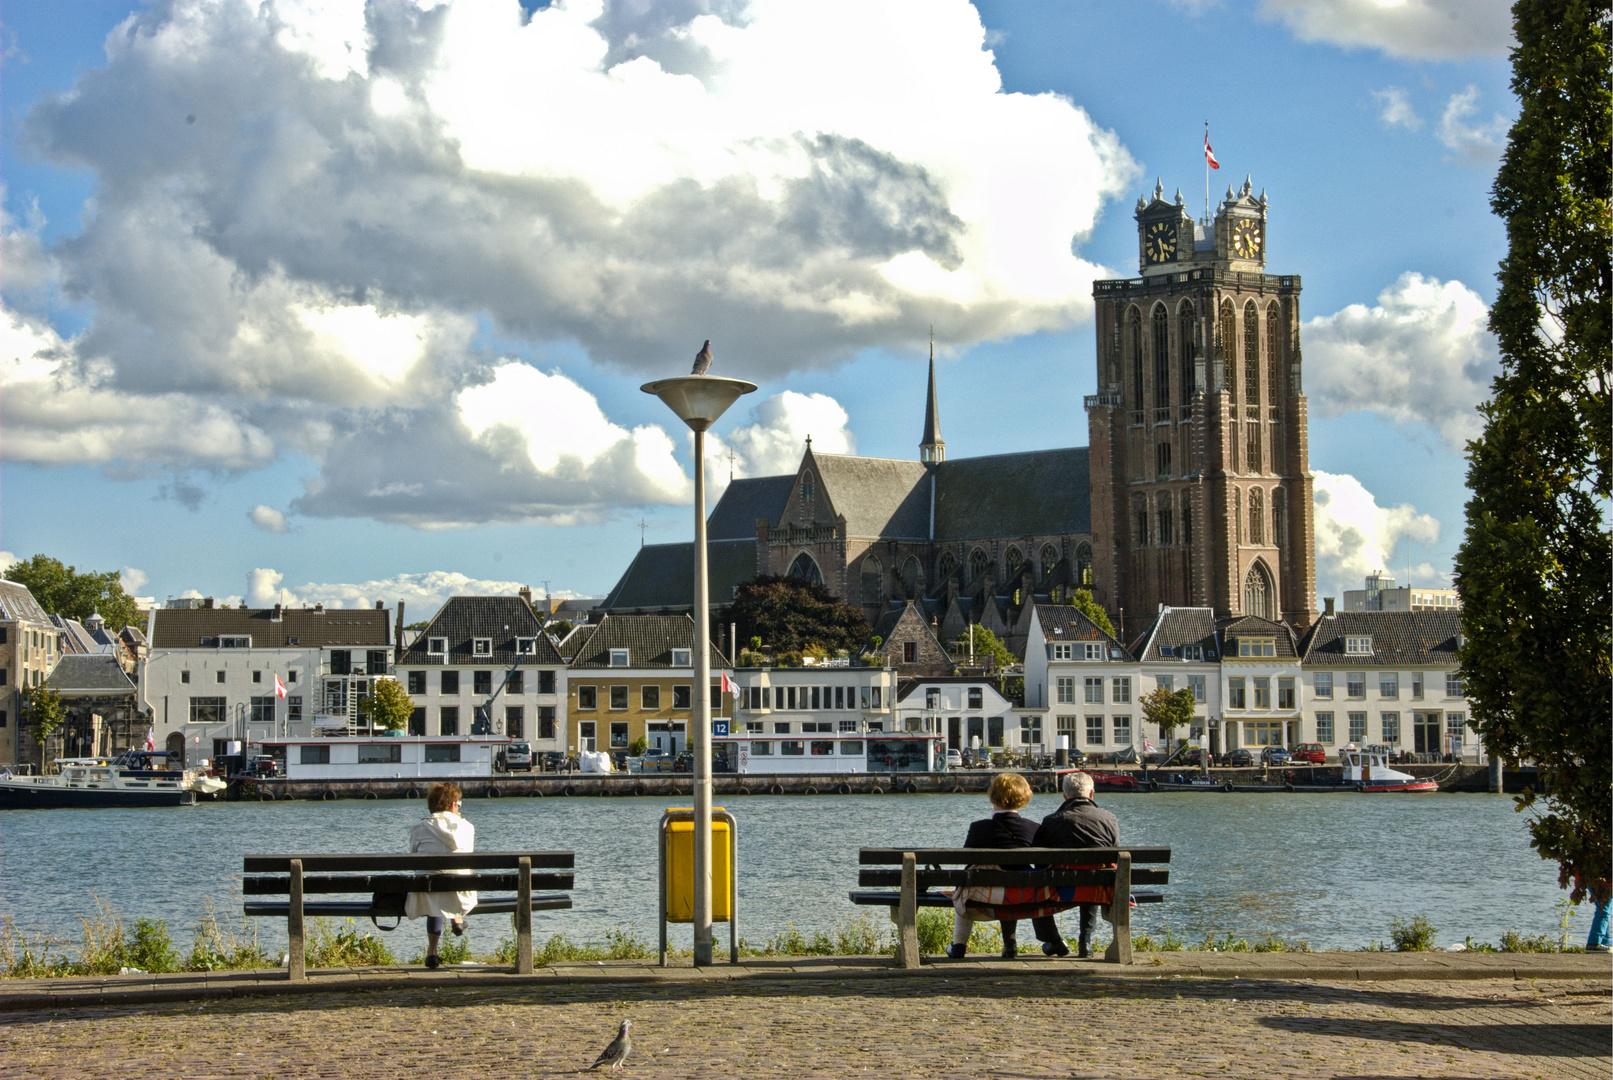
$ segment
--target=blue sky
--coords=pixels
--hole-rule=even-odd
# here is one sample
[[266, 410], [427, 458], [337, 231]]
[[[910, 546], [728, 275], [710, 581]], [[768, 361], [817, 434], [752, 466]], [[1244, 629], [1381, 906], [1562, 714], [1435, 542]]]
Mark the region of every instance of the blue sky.
[[1511, 116], [1506, 5], [1480, 2], [1039, 3], [565, 5], [525, 19], [516, 4], [347, 6], [298, 3], [211, 6], [6, 2], [3, 8], [6, 352], [0, 358], [0, 550], [124, 572], [137, 593], [356, 603], [405, 599], [422, 615], [447, 595], [524, 583], [572, 595], [603, 595], [641, 541], [688, 538], [689, 443], [639, 383], [681, 369], [709, 335], [720, 370], [761, 384], [717, 429], [719, 472], [760, 475], [792, 468], [806, 433], [820, 449], [916, 457], [929, 321], [936, 322], [943, 430], [951, 457], [1087, 443], [1081, 397], [1095, 388], [1090, 280], [1137, 273], [1133, 204], [1158, 179], [1202, 209], [1204, 121], [1221, 162], [1209, 198], [1249, 176], [1271, 199], [1268, 270], [1301, 275], [1312, 470], [1318, 474], [1318, 588], [1331, 595], [1380, 565], [1442, 585], [1461, 534], [1465, 440], [1497, 360], [1483, 320], [1506, 237], [1487, 197]]

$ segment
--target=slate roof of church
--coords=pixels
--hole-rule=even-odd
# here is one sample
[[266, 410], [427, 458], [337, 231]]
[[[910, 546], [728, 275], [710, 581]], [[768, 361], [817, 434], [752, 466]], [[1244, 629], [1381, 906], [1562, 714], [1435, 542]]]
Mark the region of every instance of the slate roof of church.
[[[1309, 632], [1303, 647], [1303, 659], [1305, 664], [1380, 667], [1388, 665], [1421, 666], [1425, 665], [1456, 666], [1457, 639], [1461, 628], [1461, 612], [1452, 610], [1421, 612], [1380, 611], [1344, 612], [1319, 619]], [[1345, 655], [1345, 640], [1346, 636], [1371, 636], [1371, 655]]]
[[1291, 629], [1285, 624], [1253, 616], [1222, 618], [1217, 624], [1220, 635], [1225, 643], [1222, 659], [1237, 660], [1236, 646], [1230, 643], [1241, 637], [1251, 636], [1260, 637], [1274, 636], [1276, 658], [1299, 658], [1299, 651]]
[[823, 488], [836, 512], [845, 516], [848, 537], [925, 540], [929, 538], [930, 486], [927, 482], [928, 467], [921, 462], [813, 453]]
[[[598, 607], [608, 611], [690, 610], [693, 602], [693, 543], [647, 545], [639, 549], [628, 569]], [[749, 538], [708, 542], [708, 596], [712, 605], [721, 606], [731, 603], [736, 587], [756, 577], [756, 542], [753, 524]]]
[[1091, 504], [1088, 447], [1077, 447], [948, 460], [936, 466], [935, 539], [939, 541], [1061, 533], [1091, 533]]
[[4, 580], [0, 580], [0, 619], [32, 621], [42, 623], [47, 622], [47, 615], [27, 587], [19, 583]]
[[123, 692], [132, 694], [136, 688], [120, 666], [116, 657], [108, 654], [69, 654], [61, 657], [53, 668], [45, 684], [62, 694], [76, 691]]
[[754, 542], [756, 535], [755, 520], [765, 517], [771, 526], [778, 525], [796, 478], [794, 474], [776, 476], [735, 479], [726, 489], [707, 519], [708, 541], [747, 539]]
[[[415, 665], [462, 665], [511, 666], [517, 659], [515, 638], [535, 638], [533, 653], [522, 657], [522, 663], [537, 665], [562, 665], [564, 661], [540, 626], [529, 605], [518, 596], [451, 597], [405, 651], [399, 663]], [[473, 654], [472, 638], [491, 638], [492, 654]], [[429, 640], [434, 637], [447, 638], [447, 654], [429, 652]]]
[[220, 636], [251, 636], [253, 648], [300, 648], [352, 646], [382, 648], [390, 644], [389, 612], [384, 609], [282, 609], [280, 619], [274, 618], [274, 609], [205, 608], [201, 609], [154, 609], [150, 644], [153, 649], [198, 648]]
[[[1158, 615], [1148, 629], [1137, 652], [1138, 661], [1172, 661], [1181, 659], [1180, 648], [1184, 645], [1194, 644], [1202, 646], [1205, 661], [1218, 659], [1218, 647], [1213, 609], [1201, 607], [1170, 607]], [[1162, 654], [1161, 647], [1172, 648], [1172, 656]]]
[[[688, 614], [662, 615], [611, 614], [602, 620], [572, 661], [571, 668], [609, 668], [611, 649], [628, 648], [628, 668], [671, 667], [673, 648], [693, 648], [694, 625]], [[713, 643], [710, 648], [710, 664], [714, 670], [729, 666], [726, 659]]]

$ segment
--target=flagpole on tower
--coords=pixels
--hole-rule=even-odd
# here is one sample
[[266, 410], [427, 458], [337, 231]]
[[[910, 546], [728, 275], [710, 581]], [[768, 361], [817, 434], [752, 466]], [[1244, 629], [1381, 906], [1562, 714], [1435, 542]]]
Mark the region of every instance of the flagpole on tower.
[[[1205, 196], [1203, 224], [1208, 225], [1210, 220], [1208, 213], [1208, 187], [1209, 165], [1209, 156], [1206, 152], [1204, 173], [1205, 177]], [[1207, 151], [1209, 146], [1208, 131], [1208, 121], [1206, 118], [1205, 125], [1205, 144]]]

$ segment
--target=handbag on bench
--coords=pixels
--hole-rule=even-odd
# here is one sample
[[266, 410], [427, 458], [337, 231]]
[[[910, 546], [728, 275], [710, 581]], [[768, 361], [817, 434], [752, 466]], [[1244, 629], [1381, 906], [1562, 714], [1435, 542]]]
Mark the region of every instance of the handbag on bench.
[[[374, 892], [372, 896], [370, 917], [374, 925], [383, 932], [389, 932], [398, 928], [406, 915], [406, 907], [407, 893], [397, 892]], [[378, 920], [382, 918], [393, 918], [397, 921], [391, 926], [383, 926]]]

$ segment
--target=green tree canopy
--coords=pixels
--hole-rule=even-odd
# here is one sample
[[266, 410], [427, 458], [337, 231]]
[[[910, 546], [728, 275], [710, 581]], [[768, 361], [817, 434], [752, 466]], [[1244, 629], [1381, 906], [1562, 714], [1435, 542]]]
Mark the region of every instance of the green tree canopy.
[[1140, 698], [1140, 704], [1145, 721], [1158, 726], [1163, 739], [1168, 741], [1173, 738], [1175, 728], [1190, 727], [1196, 707], [1196, 699], [1191, 687], [1173, 691], [1159, 687]]
[[29, 722], [33, 725], [35, 742], [42, 748], [52, 734], [62, 725], [66, 716], [66, 710], [58, 693], [48, 686], [38, 686], [24, 691], [24, 708]]
[[400, 683], [392, 679], [378, 679], [374, 684], [370, 694], [360, 699], [358, 706], [359, 717], [370, 723], [373, 728], [388, 730], [406, 730], [414, 708], [413, 700]]
[[860, 650], [868, 639], [870, 628], [860, 609], [837, 599], [822, 586], [794, 578], [763, 575], [737, 588], [734, 602], [721, 615], [722, 622], [737, 624], [737, 641], [756, 636], [776, 651], [798, 651], [814, 644], [831, 653]]
[[1077, 589], [1070, 592], [1066, 597], [1064, 603], [1078, 609], [1093, 623], [1112, 637], [1116, 632], [1105, 610], [1097, 603], [1090, 590]]
[[122, 587], [120, 574], [116, 571], [100, 572], [81, 572], [46, 554], [36, 554], [27, 560], [14, 564], [5, 571], [4, 578], [26, 586], [46, 612], [81, 621], [98, 613], [113, 632], [139, 621], [138, 609]]
[[1516, 800], [1519, 811], [1531, 808], [1532, 843], [1543, 858], [1555, 861], [1574, 901], [1610, 878], [1609, 804], [1613, 799], [1613, 733], [1610, 729], [1610, 636], [1609, 439], [1613, 274], [1610, 250], [1610, 18], [1608, 4], [1575, 0], [1519, 0], [1514, 7], [1513, 89], [1521, 105], [1492, 194], [1492, 208], [1507, 224], [1508, 246], [1489, 323], [1499, 343], [1503, 368], [1484, 407], [1484, 434], [1469, 445], [1467, 527], [1455, 564], [1465, 638], [1458, 653], [1475, 723], [1490, 754], [1512, 761], [1531, 760], [1538, 766], [1538, 784]]
[[958, 663], [966, 663], [969, 657], [971, 636], [973, 641], [973, 652], [977, 665], [986, 657], [991, 658], [998, 671], [1004, 670], [1015, 662], [1015, 658], [1002, 640], [989, 629], [977, 624], [971, 624], [967, 632], [954, 643], [953, 660]]

